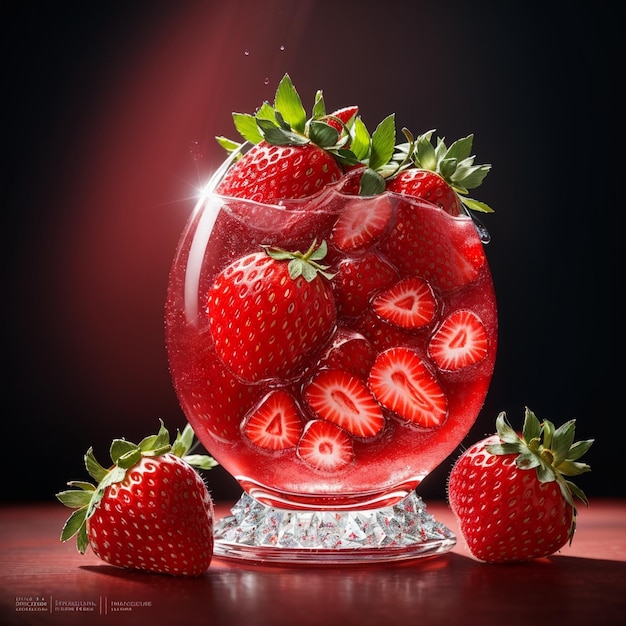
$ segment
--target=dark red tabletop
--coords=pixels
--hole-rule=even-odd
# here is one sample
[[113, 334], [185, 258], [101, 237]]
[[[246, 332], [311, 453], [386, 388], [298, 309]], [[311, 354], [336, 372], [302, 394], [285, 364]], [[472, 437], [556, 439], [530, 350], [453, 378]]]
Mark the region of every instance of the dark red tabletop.
[[[130, 572], [104, 564], [89, 551], [81, 557], [72, 541], [62, 545], [58, 536], [69, 509], [52, 503], [0, 507], [0, 625], [145, 624], [179, 624], [245, 626], [353, 626], [497, 624], [512, 626], [519, 624], [609, 625], [626, 623], [626, 500], [600, 500], [581, 510], [573, 544], [552, 557], [524, 564], [489, 565], [476, 562], [467, 552], [453, 516], [444, 502], [427, 503], [429, 511], [458, 535], [457, 545], [445, 555], [402, 563], [319, 567], [259, 565], [215, 559], [205, 575], [194, 580]], [[220, 517], [228, 514], [230, 505], [219, 503], [215, 514]]]

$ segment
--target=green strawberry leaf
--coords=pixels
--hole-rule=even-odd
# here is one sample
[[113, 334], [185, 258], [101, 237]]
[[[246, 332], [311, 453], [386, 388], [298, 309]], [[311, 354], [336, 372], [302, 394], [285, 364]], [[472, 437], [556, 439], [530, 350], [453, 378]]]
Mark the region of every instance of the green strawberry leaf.
[[363, 170], [360, 182], [359, 195], [362, 196], [372, 196], [380, 194], [384, 192], [386, 187], [385, 179], [377, 172], [369, 167]]
[[[83, 507], [71, 513], [72, 514], [65, 523], [62, 529], [61, 536], [61, 541], [65, 542], [78, 533], [81, 528], [85, 526], [87, 507]], [[84, 548], [80, 553], [84, 553]]]
[[94, 491], [87, 491], [80, 489], [72, 489], [60, 492], [56, 494], [57, 499], [66, 506], [70, 508], [81, 508], [87, 506], [91, 500]]
[[434, 147], [431, 142], [431, 139], [434, 129], [419, 136], [418, 137], [415, 143], [415, 148], [413, 152], [413, 159], [416, 166], [421, 168], [430, 170], [434, 172], [437, 171], [438, 158]]
[[374, 170], [378, 170], [381, 167], [389, 163], [394, 152], [396, 134], [395, 131], [395, 115], [391, 114], [380, 123], [374, 131], [371, 138], [371, 150], [369, 158], [369, 167]]
[[552, 468], [547, 465], [543, 464], [539, 464], [537, 467], [537, 476], [539, 481], [543, 483], [553, 482], [556, 478], [555, 472]]
[[567, 476], [575, 476], [591, 471], [590, 466], [584, 463], [580, 463], [567, 460], [558, 464], [557, 468], [560, 473]]
[[125, 456], [130, 452], [136, 451], [140, 453], [139, 447], [135, 444], [124, 439], [114, 439], [111, 445], [110, 450], [110, 456], [112, 461], [117, 464], [120, 458]]
[[186, 455], [182, 457], [183, 460], [193, 467], [204, 470], [210, 470], [218, 465], [217, 461], [211, 457], [207, 455], [202, 455], [197, 454], [193, 455]]
[[129, 469], [138, 463], [141, 459], [143, 455], [139, 447], [134, 447], [123, 454], [117, 458], [116, 463], [119, 467], [125, 469]]
[[453, 158], [446, 158], [439, 162], [439, 172], [443, 177], [444, 179], [449, 180], [454, 172], [456, 171], [457, 165], [457, 160]]
[[356, 120], [352, 132], [351, 150], [359, 161], [364, 161], [369, 155], [371, 147], [371, 137], [367, 128], [359, 116]]
[[525, 413], [525, 418], [522, 431], [522, 434], [525, 441], [529, 442], [540, 437], [542, 432], [541, 423], [533, 412], [526, 406]]
[[263, 137], [257, 125], [257, 119], [253, 115], [245, 114], [233, 113], [233, 118], [235, 127], [242, 137], [253, 144], [259, 144]]
[[484, 179], [491, 169], [491, 165], [487, 164], [479, 165], [473, 165], [473, 159], [465, 161], [459, 162], [454, 172], [450, 174], [450, 182], [452, 185], [463, 186], [466, 190], [473, 189], [481, 185]]
[[567, 460], [575, 461], [584, 455], [589, 449], [594, 442], [594, 439], [575, 442], [570, 448]]
[[309, 139], [303, 135], [298, 134], [278, 127], [274, 123], [267, 120], [261, 119], [257, 120], [257, 124], [262, 133], [265, 140], [269, 143], [275, 145], [303, 145], [309, 143]]
[[278, 111], [275, 112], [275, 117], [276, 123], [278, 127], [279, 128], [285, 131], [291, 132], [292, 129], [289, 123], [283, 118], [282, 114]]
[[182, 432], [178, 432], [175, 440], [172, 446], [172, 453], [179, 457], [183, 457], [192, 449], [194, 442], [194, 432], [190, 424], [188, 422]]
[[486, 204], [482, 202], [471, 199], [472, 198], [460, 197], [461, 201], [468, 209], [484, 213], [492, 213], [495, 211]]
[[459, 162], [464, 160], [470, 158], [474, 135], [468, 135], [467, 137], [454, 141], [445, 153], [445, 158], [448, 159], [452, 158]]
[[302, 134], [304, 133], [307, 116], [299, 96], [289, 76], [285, 74], [278, 86], [275, 97], [274, 107], [277, 113], [280, 114], [293, 130]]
[[84, 457], [84, 460], [87, 471], [92, 478], [97, 482], [99, 482], [108, 474], [108, 470], [103, 467], [96, 459], [93, 452], [93, 448], [89, 448]]
[[530, 451], [525, 452], [521, 452], [516, 458], [516, 465], [521, 469], [526, 469], [524, 470], [532, 469], [539, 466], [541, 463], [541, 461], [537, 455]]
[[223, 148], [228, 152], [231, 153], [239, 149], [242, 144], [234, 141], [222, 136], [216, 136], [216, 139], [219, 145]]
[[92, 483], [83, 481], [69, 481], [67, 484], [72, 487], [86, 491], [94, 492], [95, 487]]
[[588, 500], [586, 496], [582, 490], [574, 483], [568, 480], [564, 481], [571, 493], [579, 499], [588, 506], [589, 504]]
[[504, 412], [501, 412], [498, 416], [496, 420], [496, 426], [497, 432], [502, 441], [506, 443], [518, 445], [520, 441], [520, 438], [516, 431], [506, 422], [506, 416]]
[[322, 91], [318, 90], [315, 96], [314, 103], [312, 111], [312, 115], [313, 119], [319, 119], [325, 117], [326, 113], [326, 109]]
[[571, 446], [573, 445], [575, 434], [575, 420], [570, 420], [555, 430], [552, 443], [551, 449], [554, 459], [554, 465], [558, 467], [567, 457]]
[[494, 443], [485, 447], [490, 454], [497, 455], [518, 454], [520, 450], [519, 444], [513, 443]]
[[309, 137], [312, 142], [323, 148], [331, 147], [336, 145], [339, 137], [339, 134], [336, 129], [324, 122], [312, 121], [309, 126]]

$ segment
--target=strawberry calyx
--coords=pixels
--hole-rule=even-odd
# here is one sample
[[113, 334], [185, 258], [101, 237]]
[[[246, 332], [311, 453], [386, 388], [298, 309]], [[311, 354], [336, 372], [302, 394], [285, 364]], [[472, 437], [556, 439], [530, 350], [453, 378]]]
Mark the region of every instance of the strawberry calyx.
[[[318, 90], [316, 94], [311, 117], [308, 117], [299, 95], [288, 74], [284, 74], [276, 90], [273, 106], [266, 100], [254, 114], [233, 113], [233, 121], [238, 132], [247, 141], [255, 145], [263, 141], [276, 145], [301, 145], [312, 143], [331, 152], [344, 163], [358, 163], [353, 154], [346, 146], [352, 141], [351, 130], [356, 118], [356, 107], [349, 107], [347, 111], [342, 110], [332, 113], [327, 113], [322, 90]], [[215, 137], [220, 145], [230, 152], [239, 148], [241, 144], [221, 136]]]
[[318, 274], [331, 281], [335, 274], [326, 271], [330, 266], [318, 262], [325, 258], [328, 250], [326, 242], [322, 241], [318, 247], [315, 239], [305, 254], [299, 251], [291, 252], [276, 247], [264, 245], [262, 247], [271, 258], [278, 261], [289, 261], [288, 270], [290, 278], [294, 280], [301, 276], [309, 283], [314, 281]]
[[526, 408], [524, 424], [521, 435], [508, 424], [505, 413], [501, 411], [496, 420], [496, 431], [502, 442], [485, 446], [488, 453], [495, 455], [517, 454], [515, 461], [516, 467], [521, 470], [536, 470], [538, 481], [544, 483], [556, 481], [565, 501], [572, 509], [572, 521], [569, 531], [570, 545], [575, 531], [577, 511], [574, 500], [575, 496], [588, 506], [588, 501], [583, 491], [566, 477], [576, 476], [590, 471], [590, 465], [577, 461], [590, 449], [594, 439], [574, 442], [575, 432], [575, 419], [571, 420], [557, 428], [548, 420], [540, 421], [530, 409]]
[[82, 554], [86, 551], [88, 544], [86, 522], [96, 509], [102, 499], [107, 488], [124, 480], [129, 469], [138, 464], [143, 457], [157, 457], [169, 453], [179, 457], [194, 468], [208, 470], [216, 466], [217, 462], [209, 455], [188, 454], [194, 445], [194, 432], [188, 423], [182, 432], [178, 431], [174, 442], [170, 444], [170, 434], [160, 419], [160, 428], [157, 434], [146, 437], [138, 444], [122, 439], [114, 439], [110, 447], [111, 466], [106, 468], [98, 462], [91, 447], [85, 453], [84, 460], [87, 471], [97, 484], [85, 481], [71, 481], [66, 484], [73, 488], [56, 494], [57, 499], [67, 507], [76, 509], [64, 524], [60, 540], [64, 542], [77, 535], [77, 549]]
[[396, 145], [396, 152], [393, 159], [397, 166], [387, 178], [391, 178], [409, 167], [415, 167], [436, 173], [453, 189], [466, 209], [486, 213], [492, 213], [493, 209], [488, 205], [469, 197], [469, 190], [479, 187], [491, 169], [491, 164], [474, 164], [475, 156], [471, 155], [473, 140], [472, 134], [457, 140], [447, 147], [444, 138], [437, 138], [434, 146], [432, 142], [432, 137], [435, 130], [430, 130], [414, 138], [408, 129], [404, 128], [403, 132], [408, 142]]
[[401, 129], [407, 141], [396, 145], [395, 114], [391, 114], [382, 120], [371, 134], [358, 113], [358, 107], [352, 105], [328, 114], [322, 90], [316, 92], [311, 116], [308, 116], [301, 99], [289, 75], [285, 74], [278, 85], [273, 104], [265, 101], [254, 114], [233, 113], [234, 126], [245, 142], [234, 141], [223, 136], [216, 136], [217, 143], [231, 154], [240, 153], [245, 144], [256, 145], [264, 141], [272, 145], [287, 146], [299, 146], [313, 144], [333, 155], [343, 170], [361, 166], [359, 196], [379, 195], [384, 192], [388, 181], [401, 172], [412, 167], [432, 171], [441, 177], [459, 197], [461, 204], [468, 210], [489, 213], [494, 211], [489, 206], [468, 196], [469, 190], [479, 187], [492, 166], [487, 164], [474, 164], [475, 157], [471, 155], [473, 135], [455, 141], [448, 147], [442, 138], [437, 138], [436, 145], [432, 144], [433, 129], [414, 138], [408, 128]]

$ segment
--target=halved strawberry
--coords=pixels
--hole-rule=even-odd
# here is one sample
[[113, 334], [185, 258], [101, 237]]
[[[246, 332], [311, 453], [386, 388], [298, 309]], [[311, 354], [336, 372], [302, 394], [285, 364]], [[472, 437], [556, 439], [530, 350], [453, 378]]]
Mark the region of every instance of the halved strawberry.
[[306, 463], [315, 469], [331, 472], [337, 471], [349, 465], [354, 460], [354, 452], [352, 442], [348, 434], [338, 426], [326, 420], [312, 420], [306, 424], [303, 434], [298, 444], [297, 451], [298, 456]]
[[330, 240], [337, 248], [345, 252], [363, 250], [377, 240], [385, 231], [393, 214], [393, 207], [389, 198], [384, 195], [367, 198], [360, 197], [347, 202], [332, 231]]
[[405, 420], [430, 428], [438, 426], [444, 421], [447, 415], [447, 399], [438, 382], [415, 350], [400, 346], [388, 349], [378, 356], [372, 368], [368, 383], [371, 390], [382, 405]]
[[324, 370], [315, 376], [305, 390], [305, 398], [311, 408], [320, 418], [327, 420], [339, 426], [356, 437], [371, 438], [378, 434], [384, 427], [384, 418], [381, 408], [366, 385], [359, 378], [344, 370]]
[[378, 291], [390, 286], [400, 279], [396, 269], [376, 251], [370, 250], [358, 256], [343, 258], [337, 266], [337, 270], [332, 280], [332, 286], [339, 315], [354, 317], [359, 315], [368, 307], [371, 297]]
[[295, 447], [303, 429], [303, 424], [298, 406], [292, 396], [287, 392], [281, 389], [277, 389], [268, 394], [257, 408], [243, 421], [242, 428], [244, 433], [253, 445], [270, 450], [282, 450]]
[[474, 364], [480, 361], [487, 355], [489, 344], [487, 333], [482, 321], [474, 312], [464, 309], [460, 309], [451, 313], [443, 322], [431, 339], [428, 348], [429, 356], [441, 370], [458, 370]]
[[375, 313], [383, 320], [396, 326], [407, 329], [417, 329], [429, 324], [433, 321], [437, 307], [437, 302], [430, 284], [424, 279], [415, 276], [403, 279], [380, 293], [372, 300], [372, 307]]

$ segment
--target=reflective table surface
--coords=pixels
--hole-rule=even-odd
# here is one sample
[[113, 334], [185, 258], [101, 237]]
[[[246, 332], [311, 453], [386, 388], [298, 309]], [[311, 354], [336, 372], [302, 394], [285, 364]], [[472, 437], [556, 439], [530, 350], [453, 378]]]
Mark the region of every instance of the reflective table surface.
[[[490, 565], [477, 562], [468, 553], [451, 510], [442, 502], [427, 503], [428, 511], [458, 535], [457, 545], [447, 554], [400, 563], [315, 567], [278, 566], [214, 559], [209, 570], [201, 578], [187, 579], [126, 571], [102, 563], [89, 550], [81, 557], [73, 542], [61, 543], [58, 536], [69, 511], [59, 503], [6, 505], [0, 506], [0, 625], [69, 625], [83, 623], [87, 615], [90, 624], [194, 624], [262, 626], [305, 625], [357, 626], [401, 624], [448, 625], [459, 624], [557, 624], [580, 625], [622, 624], [626, 614], [626, 500], [592, 500], [589, 508], [582, 508], [574, 541], [552, 557], [524, 564]], [[231, 503], [217, 503], [216, 516], [228, 516]]]

